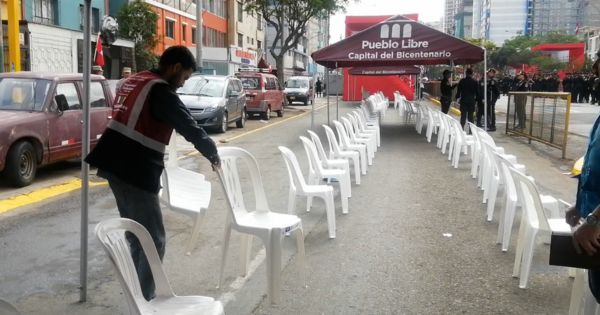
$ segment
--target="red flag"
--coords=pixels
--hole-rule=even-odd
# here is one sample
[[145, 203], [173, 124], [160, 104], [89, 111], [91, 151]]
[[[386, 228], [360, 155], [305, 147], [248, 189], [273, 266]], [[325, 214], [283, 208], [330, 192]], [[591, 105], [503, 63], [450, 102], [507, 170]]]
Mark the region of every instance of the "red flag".
[[96, 44], [95, 57], [95, 63], [100, 66], [104, 66], [104, 59], [102, 45], [102, 41], [100, 37], [101, 36], [98, 36]]

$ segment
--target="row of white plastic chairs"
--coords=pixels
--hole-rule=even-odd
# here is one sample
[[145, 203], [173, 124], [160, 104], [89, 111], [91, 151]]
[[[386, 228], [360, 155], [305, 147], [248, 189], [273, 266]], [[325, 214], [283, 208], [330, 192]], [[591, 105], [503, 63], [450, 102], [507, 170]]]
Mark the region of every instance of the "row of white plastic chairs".
[[[243, 275], [248, 273], [251, 243], [254, 236], [262, 240], [266, 250], [266, 257], [268, 296], [273, 303], [279, 300], [281, 263], [281, 241], [283, 236], [295, 232], [301, 264], [304, 265], [304, 238], [301, 219], [294, 214], [296, 195], [308, 196], [307, 211], [311, 208], [313, 197], [322, 197], [325, 201], [330, 239], [336, 236], [333, 188], [328, 185], [318, 185], [323, 178], [330, 184], [333, 180], [339, 184], [343, 214], [348, 212], [348, 200], [351, 196], [350, 171], [350, 161], [353, 165], [355, 182], [359, 186], [361, 174], [366, 175], [368, 165], [372, 165], [375, 152], [380, 145], [379, 112], [362, 105], [359, 109], [334, 122], [338, 140], [329, 126], [323, 125], [329, 144], [329, 153], [327, 154], [317, 134], [308, 130], [310, 140], [304, 136], [300, 137], [306, 152], [309, 164], [308, 180], [305, 180], [294, 153], [286, 147], [279, 147], [285, 162], [290, 180], [288, 215], [270, 211], [256, 160], [249, 152], [241, 148], [229, 147], [218, 148], [223, 164], [218, 174], [226, 194], [230, 212], [226, 223], [219, 277], [219, 288], [222, 283], [230, 237], [232, 228], [244, 235], [241, 248]], [[101, 222], [96, 228], [96, 234], [116, 269], [126, 297], [131, 314], [174, 314], [183, 308], [198, 314], [223, 314], [222, 303], [209, 297], [199, 296], [178, 297], [174, 294], [166, 277], [150, 235], [141, 225], [131, 220], [114, 218]], [[169, 157], [162, 180], [161, 200], [173, 210], [190, 215], [194, 221], [194, 228], [186, 249], [188, 255], [196, 242], [201, 224], [210, 200], [211, 187], [202, 174], [184, 169], [178, 165], [175, 135], [169, 149]], [[156, 298], [148, 303], [143, 297], [124, 231], [132, 233], [138, 238], [149, 261], [156, 286]], [[244, 202], [239, 172], [241, 164], [245, 165], [249, 173], [256, 206], [253, 211]]]
[[[486, 205], [485, 217], [488, 222], [492, 222], [500, 190], [503, 194], [504, 204], [500, 213], [497, 238], [503, 252], [508, 250], [515, 215], [518, 205], [522, 210], [512, 277], [519, 278], [519, 288], [526, 288], [528, 281], [537, 236], [541, 236], [546, 244], [548, 242], [550, 233], [567, 234], [571, 233], [571, 227], [565, 222], [564, 211], [570, 207], [569, 203], [541, 193], [533, 177], [526, 175], [526, 167], [518, 163], [516, 156], [506, 153], [502, 147], [496, 145], [494, 140], [486, 131], [472, 123], [468, 122], [467, 129], [470, 133], [465, 132], [458, 121], [449, 115], [442, 113], [439, 109], [423, 105], [417, 107], [415, 125], [418, 133], [421, 133], [423, 126], [427, 125], [426, 134], [427, 141], [431, 143], [432, 133], [438, 133], [437, 147], [444, 153], [447, 144], [450, 144], [448, 159], [452, 161], [452, 166], [457, 169], [461, 151], [467, 154], [470, 150], [471, 164], [471, 174], [483, 192], [482, 201]], [[569, 268], [569, 275], [576, 278], [572, 291], [570, 314], [600, 314], [600, 308], [589, 291], [584, 289], [587, 284], [585, 270]]]

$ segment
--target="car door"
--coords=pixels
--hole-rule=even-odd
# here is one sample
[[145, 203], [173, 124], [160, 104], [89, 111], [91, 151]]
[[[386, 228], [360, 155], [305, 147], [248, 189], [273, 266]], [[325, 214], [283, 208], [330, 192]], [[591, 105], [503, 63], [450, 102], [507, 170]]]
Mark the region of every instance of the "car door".
[[106, 128], [108, 122], [112, 117], [112, 108], [109, 107], [109, 103], [107, 100], [110, 95], [107, 95], [108, 90], [104, 89], [101, 81], [93, 81], [90, 85], [90, 142], [92, 146], [94, 146]]
[[237, 101], [237, 117], [240, 118], [243, 112], [245, 105], [246, 99], [244, 90], [240, 80], [235, 79], [236, 90], [238, 94]]
[[[54, 93], [52, 95], [50, 110], [56, 114], [49, 120], [49, 138], [48, 142], [49, 150], [49, 162], [63, 160], [73, 158], [80, 156], [81, 150], [82, 128], [82, 106], [81, 97], [79, 91], [75, 82], [61, 82], [56, 85]], [[67, 102], [69, 108], [61, 112], [58, 109], [55, 98], [58, 95], [63, 95]]]
[[281, 109], [283, 105], [283, 96], [282, 89], [277, 78], [275, 77], [273, 78], [274, 84], [274, 90], [271, 92], [272, 94], [273, 103], [276, 104], [277, 109]]
[[233, 96], [232, 93], [234, 90], [234, 84], [233, 80], [228, 80], [227, 83], [226, 91], [225, 95], [226, 99], [226, 106], [228, 114], [228, 121], [232, 121], [236, 119], [237, 119], [237, 96]]

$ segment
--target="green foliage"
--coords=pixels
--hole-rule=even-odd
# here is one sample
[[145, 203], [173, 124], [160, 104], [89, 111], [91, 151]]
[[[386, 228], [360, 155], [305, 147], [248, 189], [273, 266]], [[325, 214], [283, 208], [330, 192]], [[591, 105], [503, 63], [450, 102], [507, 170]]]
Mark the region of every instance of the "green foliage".
[[343, 10], [350, 0], [280, 0], [276, 1], [270, 0], [244, 0], [244, 10], [247, 12], [261, 14], [268, 24], [273, 27], [275, 33], [273, 44], [268, 48], [270, 53], [277, 61], [278, 75], [279, 79], [283, 81], [283, 69], [279, 69], [283, 66], [283, 58], [288, 52], [299, 44], [302, 37], [306, 32], [308, 22], [313, 18], [324, 18], [331, 14]]
[[580, 41], [576, 36], [555, 32], [544, 35], [533, 36], [525, 35], [519, 35], [510, 39], [505, 41], [502, 47], [492, 51], [489, 55], [489, 63], [493, 66], [502, 69], [508, 66], [518, 66], [522, 64], [537, 64], [542, 71], [550, 71], [563, 69], [567, 64], [552, 59], [538, 52], [532, 52], [531, 48], [539, 44], [552, 43], [575, 43]]
[[119, 23], [119, 27], [120, 35], [131, 40], [135, 43], [135, 51], [136, 71], [146, 70], [155, 67], [157, 63], [157, 56], [152, 52], [158, 41], [157, 34], [157, 27], [158, 15], [154, 12], [149, 4], [142, 0], [135, 0], [127, 4], [122, 7], [117, 16]]

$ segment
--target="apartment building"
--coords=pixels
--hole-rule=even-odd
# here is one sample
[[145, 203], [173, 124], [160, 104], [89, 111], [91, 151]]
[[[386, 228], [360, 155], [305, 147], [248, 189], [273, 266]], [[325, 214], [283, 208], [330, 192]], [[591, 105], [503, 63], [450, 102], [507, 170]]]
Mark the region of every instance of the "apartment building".
[[265, 48], [265, 28], [266, 24], [260, 13], [249, 13], [244, 10], [243, 1], [237, 0], [233, 0], [229, 2], [229, 11], [232, 13], [229, 15], [228, 26], [231, 31], [228, 35], [228, 42], [230, 58], [232, 66], [232, 72], [236, 72], [239, 68], [250, 67], [256, 67], [259, 59], [263, 55]]

